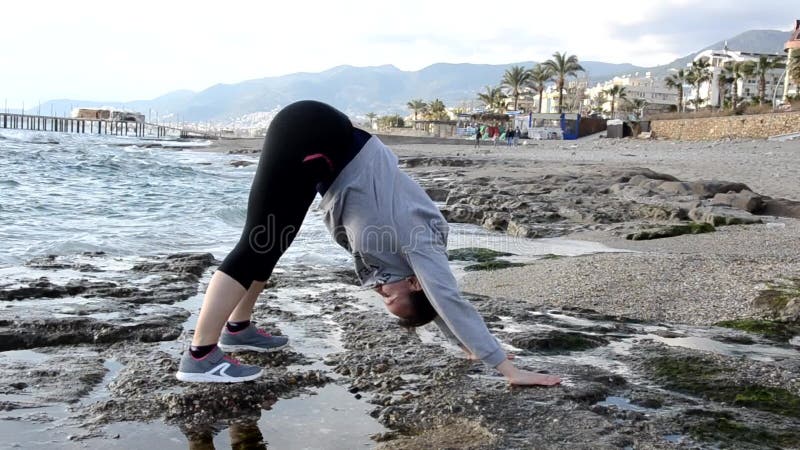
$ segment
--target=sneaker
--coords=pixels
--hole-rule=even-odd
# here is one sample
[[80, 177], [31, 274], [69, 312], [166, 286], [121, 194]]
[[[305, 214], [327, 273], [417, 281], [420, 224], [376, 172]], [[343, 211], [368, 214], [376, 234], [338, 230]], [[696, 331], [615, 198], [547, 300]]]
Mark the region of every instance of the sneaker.
[[205, 383], [234, 383], [254, 380], [260, 377], [264, 371], [259, 367], [251, 365], [243, 365], [233, 358], [225, 355], [218, 346], [202, 359], [195, 359], [188, 350], [183, 354], [176, 377], [179, 381]]
[[228, 331], [227, 327], [223, 329], [218, 345], [219, 348], [226, 352], [248, 351], [263, 352], [272, 352], [280, 350], [284, 348], [288, 345], [288, 338], [284, 336], [273, 336], [261, 329], [259, 329], [252, 323], [249, 327], [237, 332], [232, 332]]

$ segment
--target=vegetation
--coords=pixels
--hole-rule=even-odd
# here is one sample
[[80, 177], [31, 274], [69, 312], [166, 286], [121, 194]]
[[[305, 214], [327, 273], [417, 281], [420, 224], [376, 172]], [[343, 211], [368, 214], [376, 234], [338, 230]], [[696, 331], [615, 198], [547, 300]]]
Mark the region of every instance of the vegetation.
[[567, 77], [577, 77], [577, 72], [583, 72], [584, 68], [580, 65], [577, 56], [556, 52], [551, 59], [542, 64], [547, 68], [555, 79], [559, 95], [558, 112], [563, 113], [563, 97], [564, 89]]
[[738, 81], [741, 79], [746, 79], [754, 75], [756, 67], [752, 61], [735, 62], [733, 70], [734, 72], [733, 88], [732, 101], [732, 108], [736, 109], [739, 103], [738, 92]]
[[678, 96], [678, 112], [681, 112], [685, 110], [684, 106], [684, 86], [688, 83], [687, 76], [687, 72], [683, 69], [679, 69], [673, 74], [669, 76], [665, 79], [665, 83], [667, 87], [677, 90]]
[[463, 248], [451, 250], [448, 253], [448, 259], [451, 260], [465, 261], [484, 262], [492, 261], [499, 257], [510, 256], [514, 255], [510, 253], [500, 252], [486, 248], [470, 247], [468, 248]]
[[522, 66], [513, 66], [506, 70], [502, 79], [501, 86], [507, 87], [511, 98], [513, 98], [513, 106], [515, 111], [517, 110], [519, 97], [523, 90], [528, 86], [531, 76], [531, 72], [527, 70]]
[[531, 70], [529, 79], [531, 87], [539, 94], [539, 103], [538, 112], [541, 113], [543, 104], [543, 94], [547, 83], [552, 81], [553, 74], [548, 66], [542, 64], [538, 64]]
[[731, 369], [720, 366], [712, 360], [698, 356], [659, 356], [648, 361], [647, 367], [660, 382], [667, 388], [717, 402], [722, 402], [735, 406], [750, 408], [791, 417], [800, 417], [800, 397], [785, 389], [751, 384], [742, 384], [734, 377]]
[[501, 88], [486, 86], [486, 93], [478, 93], [478, 99], [483, 102], [488, 110], [500, 113], [505, 110], [507, 96], [503, 93]]
[[723, 321], [715, 324], [716, 326], [740, 330], [750, 333], [761, 335], [769, 339], [784, 342], [788, 341], [794, 336], [800, 334], [800, 326], [795, 326], [785, 323], [767, 320], [755, 319], [738, 319], [736, 320]]
[[448, 120], [449, 116], [447, 113], [445, 104], [441, 100], [437, 98], [430, 102], [428, 109], [425, 114], [427, 119], [432, 120]]
[[610, 88], [605, 90], [605, 94], [611, 97], [611, 118], [613, 119], [615, 115], [615, 107], [616, 99], [622, 100], [627, 98], [626, 87], [615, 85]]
[[700, 97], [700, 89], [702, 84], [711, 80], [710, 65], [708, 61], [701, 59], [702, 60], [693, 61], [688, 73], [687, 78], [688, 83], [694, 87], [696, 95], [693, 104], [695, 109], [699, 109], [699, 108], [703, 101]]
[[635, 98], [627, 102], [630, 108], [636, 116], [637, 119], [641, 119], [644, 115], [644, 110], [648, 104], [646, 100], [642, 98]]
[[423, 100], [419, 99], [415, 99], [407, 102], [407, 107], [413, 111], [414, 115], [414, 119], [416, 122], [419, 112], [425, 112], [428, 106]]
[[380, 129], [400, 128], [405, 126], [405, 122], [403, 118], [398, 115], [392, 115], [388, 116], [382, 116], [378, 118], [378, 125]]
[[780, 66], [780, 62], [776, 59], [770, 58], [766, 56], [760, 56], [755, 68], [755, 73], [758, 77], [758, 100], [761, 105], [766, 102], [766, 76], [769, 71]]
[[715, 231], [715, 227], [708, 223], [692, 222], [687, 224], [671, 225], [663, 227], [641, 231], [636, 233], [627, 234], [626, 239], [631, 240], [651, 240], [678, 236], [688, 234], [701, 234]]

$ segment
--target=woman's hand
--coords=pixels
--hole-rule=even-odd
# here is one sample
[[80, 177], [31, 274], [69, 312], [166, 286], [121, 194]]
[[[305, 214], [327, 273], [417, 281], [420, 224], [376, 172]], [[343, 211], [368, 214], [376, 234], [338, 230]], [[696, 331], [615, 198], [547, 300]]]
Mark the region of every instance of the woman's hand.
[[509, 383], [513, 385], [526, 386], [534, 385], [543, 386], [553, 386], [561, 383], [560, 377], [554, 375], [542, 374], [519, 369], [512, 364], [509, 360], [506, 360], [497, 366], [497, 369], [505, 376]]

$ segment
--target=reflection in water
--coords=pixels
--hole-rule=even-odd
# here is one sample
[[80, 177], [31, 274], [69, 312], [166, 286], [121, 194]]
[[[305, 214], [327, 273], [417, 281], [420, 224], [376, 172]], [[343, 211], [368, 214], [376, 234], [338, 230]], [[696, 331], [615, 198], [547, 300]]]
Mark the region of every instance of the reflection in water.
[[[228, 430], [232, 450], [267, 450], [267, 444], [258, 426], [258, 417], [250, 417], [235, 419], [228, 424]], [[215, 450], [214, 441], [214, 436], [218, 430], [214, 425], [208, 425], [204, 426], [180, 426], [181, 430], [187, 438], [189, 450]]]

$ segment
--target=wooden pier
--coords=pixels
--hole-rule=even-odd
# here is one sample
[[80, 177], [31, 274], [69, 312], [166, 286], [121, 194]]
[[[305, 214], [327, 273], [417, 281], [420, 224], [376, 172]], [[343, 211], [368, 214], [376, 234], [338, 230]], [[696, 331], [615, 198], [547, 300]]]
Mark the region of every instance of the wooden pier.
[[219, 139], [218, 135], [203, 131], [135, 121], [123, 121], [108, 119], [69, 118], [61, 117], [18, 114], [14, 113], [0, 113], [0, 128], [8, 129], [89, 134], [162, 138], [168, 136], [189, 139], [193, 138], [206, 139]]

